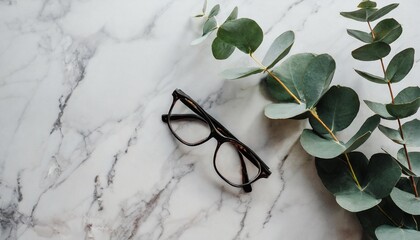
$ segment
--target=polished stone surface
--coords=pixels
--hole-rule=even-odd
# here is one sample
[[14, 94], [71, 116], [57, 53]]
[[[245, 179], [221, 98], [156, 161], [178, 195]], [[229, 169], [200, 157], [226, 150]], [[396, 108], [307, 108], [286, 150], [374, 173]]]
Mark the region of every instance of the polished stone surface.
[[[223, 80], [219, 74], [225, 68], [253, 64], [249, 59], [238, 51], [227, 62], [212, 59], [209, 40], [195, 47], [189, 43], [200, 35], [200, 21], [191, 17], [201, 11], [202, 1], [190, 0], [135, 1], [91, 0], [36, 0], [30, 1], [0, 0], [0, 239], [220, 239], [341, 239], [361, 239], [360, 227], [355, 216], [338, 207], [333, 197], [325, 189], [316, 174], [313, 158], [303, 151], [298, 141], [299, 133], [305, 126], [305, 122], [268, 120], [262, 115], [263, 107], [270, 102], [262, 96], [259, 86], [260, 75], [236, 81]], [[273, 39], [286, 30], [296, 31], [296, 41], [291, 53], [308, 52], [332, 54], [338, 64], [333, 83], [352, 87], [358, 91], [362, 100], [389, 101], [388, 90], [363, 80], [354, 73], [354, 68], [380, 73], [379, 63], [363, 63], [353, 60], [349, 52], [361, 44], [346, 34], [346, 27], [368, 31], [367, 25], [339, 17], [339, 12], [353, 10], [358, 1], [327, 0], [313, 1], [296, 0], [274, 1], [223, 1], [219, 19], [224, 19], [235, 5], [239, 5], [239, 16], [255, 19], [265, 31], [265, 41], [255, 56], [262, 58]], [[193, 148], [182, 145], [170, 133], [167, 126], [161, 122], [161, 114], [168, 112], [172, 100], [171, 93], [176, 88], [181, 88], [258, 154], [272, 170], [270, 178], [256, 181], [251, 194], [223, 183], [213, 169], [212, 158], [216, 144], [214, 140]], [[404, 27], [403, 36], [393, 46], [393, 53], [408, 47], [420, 48], [420, 31], [415, 20], [420, 8], [416, 0], [406, 0], [388, 16], [396, 18]], [[396, 150], [392, 143], [376, 132], [362, 149], [369, 154], [380, 151], [381, 147]], [[362, 120], [372, 113], [363, 105], [361, 112], [349, 131], [340, 136], [344, 139], [360, 126]], [[418, 54], [416, 64], [405, 84], [417, 85], [420, 73]], [[395, 85], [396, 91], [405, 85]], [[383, 0], [380, 5], [392, 2]], [[217, 2], [210, 0], [209, 6]]]

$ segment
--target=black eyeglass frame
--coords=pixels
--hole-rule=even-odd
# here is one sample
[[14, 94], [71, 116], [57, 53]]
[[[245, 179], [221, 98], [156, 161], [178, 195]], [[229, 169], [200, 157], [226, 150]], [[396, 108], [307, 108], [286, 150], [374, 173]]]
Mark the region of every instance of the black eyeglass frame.
[[[220, 123], [210, 115], [195, 101], [180, 89], [175, 89], [172, 94], [173, 98], [173, 101], [168, 113], [162, 115], [162, 121], [166, 122], [172, 134], [182, 143], [189, 146], [196, 146], [204, 143], [213, 138], [217, 139], [217, 144], [213, 159], [214, 168], [217, 174], [227, 183], [232, 186], [242, 188], [247, 192], [252, 191], [251, 184], [261, 178], [267, 178], [271, 173], [268, 166], [264, 163], [256, 153], [243, 143], [240, 141]], [[242, 184], [237, 184], [230, 181], [219, 172], [216, 165], [216, 156], [221, 145], [229, 141], [237, 150], [241, 161], [242, 171]], [[208, 137], [194, 143], [187, 142], [177, 135], [171, 125], [171, 120], [180, 120], [186, 118], [200, 120], [206, 122], [210, 128], [210, 132]], [[172, 114], [172, 111], [178, 99], [187, 107], [197, 114]], [[249, 179], [245, 163], [243, 159], [243, 155], [253, 164], [258, 168], [258, 172], [253, 179]]]

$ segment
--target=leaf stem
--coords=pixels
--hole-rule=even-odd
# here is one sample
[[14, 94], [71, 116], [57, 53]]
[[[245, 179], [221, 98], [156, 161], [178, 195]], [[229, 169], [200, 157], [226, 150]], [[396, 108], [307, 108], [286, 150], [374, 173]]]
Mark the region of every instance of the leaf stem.
[[[381, 58], [380, 60], [381, 68], [383, 72], [384, 76], [384, 78], [387, 82], [388, 88], [390, 93], [391, 99], [392, 104], [395, 104], [395, 100], [390, 80], [386, 79], [386, 70], [383, 59]], [[408, 152], [407, 145], [404, 143], [403, 145], [408, 167], [410, 171], [412, 171], [412, 167]], [[413, 176], [409, 176], [410, 179], [414, 194], [418, 199], [419, 195], [415, 181]], [[402, 130], [402, 126], [400, 118], [397, 118], [397, 120], [399, 128], [399, 132], [402, 139], [403, 141], [404, 139], [404, 135]], [[370, 22], [367, 22], [372, 35], [373, 39], [375, 38], [375, 34], [371, 26]]]
[[313, 117], [325, 128], [334, 140], [335, 141], [338, 143], [339, 143], [339, 140], [338, 139], [332, 131], [322, 120], [323, 119], [320, 119], [315, 109], [310, 109], [310, 112]]
[[345, 153], [344, 154], [346, 158], [347, 163], [349, 167], [352, 177], [360, 190], [362, 189], [362, 188], [358, 180], [353, 168], [348, 155], [349, 154]]
[[249, 53], [250, 57], [263, 69], [264, 69], [264, 72], [266, 72], [278, 82], [285, 90], [298, 104], [302, 104], [302, 103], [290, 90], [286, 85], [265, 66], [259, 61], [254, 57], [252, 53]]

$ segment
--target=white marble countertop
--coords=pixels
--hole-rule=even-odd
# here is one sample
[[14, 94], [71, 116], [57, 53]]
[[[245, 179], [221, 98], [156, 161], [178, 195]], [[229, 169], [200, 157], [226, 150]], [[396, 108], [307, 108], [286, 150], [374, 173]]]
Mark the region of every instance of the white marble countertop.
[[[236, 81], [223, 80], [218, 74], [224, 69], [249, 63], [248, 59], [237, 51], [229, 61], [217, 61], [211, 56], [209, 40], [200, 46], [191, 46], [190, 42], [200, 34], [200, 22], [191, 17], [201, 11], [202, 0], [164, 0], [160, 1], [112, 0], [32, 0], [0, 0], [0, 239], [214, 239], [320, 239], [361, 239], [361, 231], [356, 217], [337, 206], [332, 196], [325, 190], [316, 173], [313, 158], [303, 151], [298, 141], [299, 131], [305, 127], [305, 122], [268, 120], [261, 114], [268, 101], [260, 94], [259, 75]], [[358, 1], [326, 0], [244, 1], [210, 0], [209, 5], [220, 3], [222, 7], [221, 15], [225, 16], [238, 4], [240, 16], [255, 19], [267, 34], [261, 49], [267, 49], [272, 40], [286, 30], [296, 31], [296, 41], [291, 53], [307, 52], [328, 53], [337, 61], [337, 69], [333, 83], [349, 86], [357, 90], [361, 99], [389, 101], [387, 91], [371, 91], [373, 84], [358, 78], [352, 68], [368, 68], [351, 58], [350, 51], [361, 44], [346, 34], [346, 28], [366, 29], [365, 25], [340, 17], [338, 12], [354, 10]], [[171, 93], [176, 88], [183, 89], [241, 140], [257, 152], [273, 172], [270, 178], [256, 181], [250, 194], [224, 183], [215, 172], [212, 163], [215, 141], [191, 148], [184, 146], [173, 138], [160, 116], [167, 112], [172, 100]], [[409, 47], [420, 50], [420, 31], [415, 20], [420, 8], [416, 0], [405, 0], [392, 14], [404, 27], [404, 34], [393, 46], [393, 52]], [[362, 149], [372, 153], [393, 144], [376, 134]], [[417, 54], [416, 64], [405, 84], [417, 85], [420, 75], [419, 58]], [[364, 106], [358, 118], [363, 119], [371, 113]], [[378, 3], [384, 5], [393, 1], [385, 0]], [[355, 119], [354, 129], [360, 125]], [[368, 64], [378, 70], [380, 66]]]

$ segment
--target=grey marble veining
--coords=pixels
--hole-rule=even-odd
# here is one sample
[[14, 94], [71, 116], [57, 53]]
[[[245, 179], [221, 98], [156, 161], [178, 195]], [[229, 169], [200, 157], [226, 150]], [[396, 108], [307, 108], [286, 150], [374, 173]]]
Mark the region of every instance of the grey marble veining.
[[[303, 151], [298, 141], [299, 132], [306, 126], [304, 122], [267, 120], [261, 112], [268, 102], [260, 92], [258, 75], [237, 81], [224, 81], [218, 74], [221, 70], [234, 66], [253, 64], [238, 51], [227, 62], [212, 59], [209, 40], [195, 47], [189, 43], [200, 35], [200, 21], [191, 17], [201, 11], [202, 1], [68, 0], [36, 0], [32, 1], [2, 0], [0, 4], [0, 213], [0, 239], [303, 239], [360, 239], [361, 231], [355, 216], [339, 208], [333, 198], [323, 187], [315, 171], [313, 159]], [[329, 53], [337, 60], [337, 70], [333, 83], [350, 86], [358, 90], [362, 99], [386, 101], [386, 93], [368, 91], [372, 85], [358, 78], [352, 68], [367, 68], [375, 65], [363, 65], [351, 59], [350, 52], [358, 43], [345, 34], [345, 29], [367, 27], [339, 17], [339, 12], [354, 9], [357, 2], [332, 0], [240, 1], [222, 0], [221, 17], [227, 16], [235, 5], [239, 5], [239, 16], [254, 18], [266, 32], [265, 41], [256, 55], [261, 58], [272, 40], [286, 30], [296, 31], [296, 41], [291, 53], [306, 52]], [[159, 117], [170, 108], [172, 90], [180, 87], [198, 101], [200, 105], [260, 155], [273, 172], [270, 178], [257, 181], [249, 194], [228, 185], [219, 178], [213, 168], [212, 159], [216, 143], [212, 141], [193, 148], [184, 146], [176, 141]], [[404, 26], [404, 36], [394, 45], [395, 51], [411, 46], [419, 50], [419, 30], [413, 19], [420, 10], [417, 1], [403, 1], [393, 14]], [[375, 134], [364, 150], [370, 152], [393, 145], [387, 142], [373, 148], [373, 141], [382, 137]], [[420, 76], [418, 59], [407, 83], [418, 85], [416, 77]], [[359, 119], [371, 114], [363, 108]], [[382, 5], [392, 2], [388, 0], [378, 3]], [[210, 6], [217, 2], [209, 1]]]

